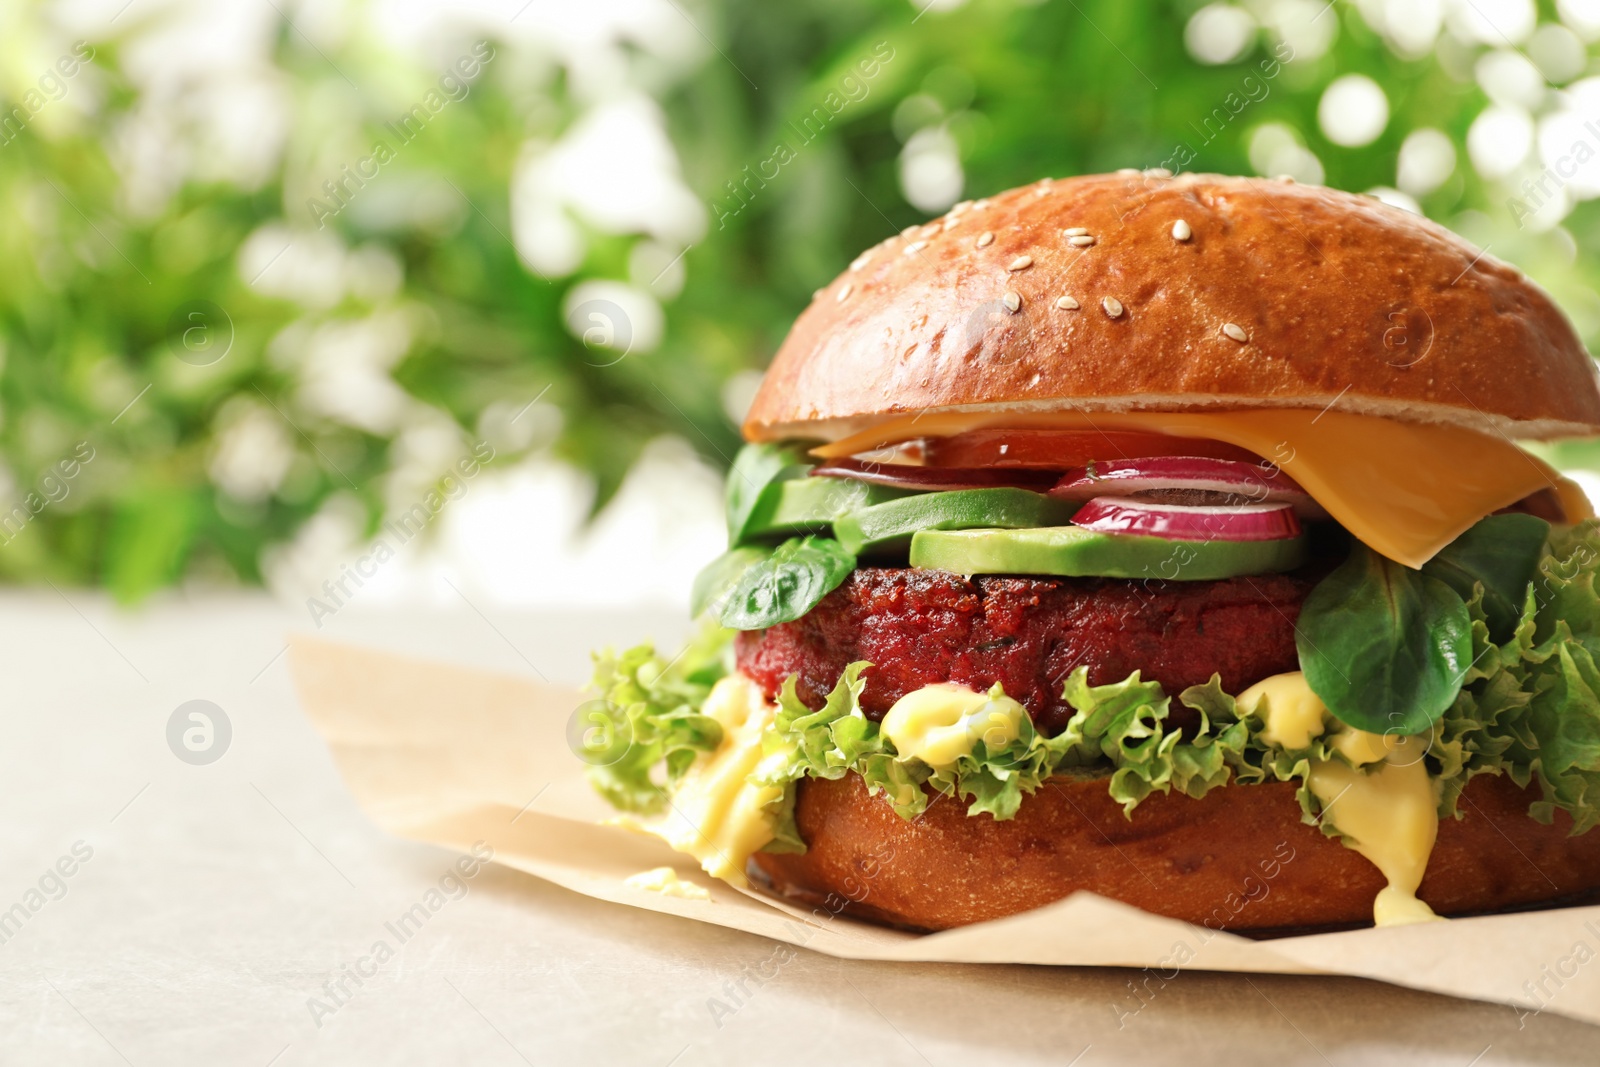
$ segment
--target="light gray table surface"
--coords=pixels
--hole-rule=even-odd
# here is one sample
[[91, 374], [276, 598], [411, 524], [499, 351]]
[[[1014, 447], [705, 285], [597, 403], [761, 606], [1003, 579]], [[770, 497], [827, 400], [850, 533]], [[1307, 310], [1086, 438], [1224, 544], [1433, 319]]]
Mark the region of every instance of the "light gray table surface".
[[[592, 900], [500, 867], [485, 868], [418, 933], [319, 1019], [307, 1004], [357, 960], [455, 861], [449, 852], [385, 836], [358, 811], [320, 740], [299, 711], [281, 651], [287, 631], [312, 629], [304, 612], [257, 595], [173, 596], [130, 614], [83, 590], [1, 595], [0, 910], [25, 905], [0, 948], [0, 1064], [206, 1065], [619, 1063], [644, 1065], [869, 1063], [891, 1065], [1206, 1063], [1600, 1063], [1600, 1030], [1549, 1013], [1522, 1021], [1509, 1008], [1437, 997], [1361, 980], [1183, 973], [1131, 1017], [1130, 973], [1107, 969], [845, 962], [800, 950], [732, 1016], [714, 1017], [707, 1003], [772, 956], [775, 945], [755, 936]], [[447, 609], [346, 610], [328, 622], [321, 635], [443, 660], [577, 683], [584, 679], [590, 646], [652, 635], [670, 644], [685, 628], [671, 612], [521, 613], [481, 605]], [[234, 730], [225, 756], [205, 767], [179, 761], [167, 744], [167, 721], [182, 702], [215, 701]]]

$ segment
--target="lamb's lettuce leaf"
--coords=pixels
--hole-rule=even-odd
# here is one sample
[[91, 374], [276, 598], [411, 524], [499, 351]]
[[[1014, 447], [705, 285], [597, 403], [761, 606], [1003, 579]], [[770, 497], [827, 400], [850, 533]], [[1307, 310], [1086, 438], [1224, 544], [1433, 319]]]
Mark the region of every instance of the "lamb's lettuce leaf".
[[1379, 734], [1415, 735], [1429, 729], [1455, 700], [1470, 662], [1471, 620], [1461, 596], [1443, 580], [1396, 563], [1357, 543], [1344, 563], [1320, 582], [1305, 600], [1295, 627], [1299, 660], [1309, 685], [1338, 719], [1357, 728]]
[[1551, 529], [1550, 523], [1533, 515], [1509, 513], [1485, 516], [1422, 566], [1422, 573], [1444, 581], [1465, 601], [1470, 601], [1481, 590], [1483, 612], [1495, 641], [1507, 641], [1519, 620], [1524, 598], [1539, 562]]

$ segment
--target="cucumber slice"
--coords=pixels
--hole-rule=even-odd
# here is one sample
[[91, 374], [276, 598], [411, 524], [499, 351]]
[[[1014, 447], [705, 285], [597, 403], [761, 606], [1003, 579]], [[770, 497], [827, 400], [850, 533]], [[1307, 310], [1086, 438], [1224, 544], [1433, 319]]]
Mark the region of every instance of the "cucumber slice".
[[1017, 530], [981, 529], [958, 531], [925, 530], [913, 535], [910, 553], [911, 567], [943, 570], [961, 574], [1032, 574], [1178, 580], [1205, 580], [1289, 570], [1301, 564], [1306, 556], [1306, 536], [1268, 541], [1186, 541], [1136, 535], [1095, 532], [1071, 525]]
[[1011, 487], [988, 488], [924, 493], [858, 510], [834, 522], [834, 535], [843, 547], [855, 554], [903, 549], [909, 545], [913, 534], [921, 530], [954, 530], [981, 527], [1018, 528], [1054, 526], [1068, 522], [1078, 505], [1059, 501], [1045, 495]]
[[833, 522], [846, 514], [911, 495], [913, 491], [882, 486], [856, 480], [830, 477], [806, 477], [770, 483], [753, 506], [735, 543], [757, 539], [779, 539], [811, 533], [829, 533]]

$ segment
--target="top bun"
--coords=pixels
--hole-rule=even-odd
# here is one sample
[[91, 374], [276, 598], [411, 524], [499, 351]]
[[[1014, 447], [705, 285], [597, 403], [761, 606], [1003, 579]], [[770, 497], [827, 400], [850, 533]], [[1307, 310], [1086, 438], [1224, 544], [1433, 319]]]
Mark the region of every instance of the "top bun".
[[1280, 180], [1128, 171], [1039, 183], [955, 207], [943, 218], [905, 230], [863, 254], [803, 311], [769, 369], [742, 429], [749, 440], [835, 439], [893, 416], [916, 412], [1195, 411], [1269, 407], [1323, 408], [1338, 398], [1343, 410], [1531, 439], [1600, 432], [1600, 398], [1595, 364], [1551, 298], [1520, 273], [1424, 218], [1367, 197]]

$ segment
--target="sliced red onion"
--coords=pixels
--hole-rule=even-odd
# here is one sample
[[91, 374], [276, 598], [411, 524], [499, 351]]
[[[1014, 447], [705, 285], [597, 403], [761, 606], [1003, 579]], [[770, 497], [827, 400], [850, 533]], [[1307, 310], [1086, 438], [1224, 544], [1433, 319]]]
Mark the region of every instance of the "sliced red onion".
[[980, 488], [1015, 487], [1044, 493], [1059, 481], [1059, 472], [1005, 468], [948, 468], [869, 462], [847, 459], [833, 461], [814, 468], [812, 475], [847, 478], [900, 488], [929, 491], [944, 491]]
[[1327, 519], [1327, 513], [1294, 480], [1275, 467], [1230, 460], [1188, 456], [1159, 456], [1101, 461], [1069, 471], [1050, 491], [1050, 496], [1083, 502], [1097, 497], [1139, 497], [1158, 502], [1190, 505], [1204, 501], [1219, 505], [1254, 503], [1289, 503], [1297, 515], [1306, 519]]
[[1301, 528], [1291, 505], [1286, 502], [1224, 506], [1186, 506], [1162, 504], [1122, 497], [1096, 497], [1084, 504], [1071, 520], [1074, 525], [1101, 532], [1136, 534], [1191, 541], [1262, 541], [1283, 539], [1299, 535]]

